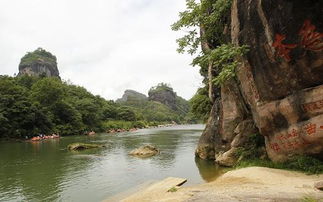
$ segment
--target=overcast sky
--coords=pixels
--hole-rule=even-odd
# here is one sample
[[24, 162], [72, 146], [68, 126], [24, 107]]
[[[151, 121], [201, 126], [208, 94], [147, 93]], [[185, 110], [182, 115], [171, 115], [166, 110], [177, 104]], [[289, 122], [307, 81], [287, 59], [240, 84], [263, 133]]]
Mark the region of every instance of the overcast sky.
[[74, 84], [83, 86], [93, 93], [98, 94], [108, 99], [115, 99], [121, 97], [125, 89], [132, 89], [147, 94], [150, 87], [160, 82], [165, 82], [171, 84], [177, 94], [189, 100], [201, 83], [201, 78], [197, 67], [190, 66], [192, 58], [189, 54], [183, 55], [176, 52], [177, 45], [175, 41], [181, 34], [171, 31], [170, 25], [178, 19], [178, 12], [185, 8], [185, 0], [0, 0], [0, 74], [13, 75], [18, 72], [18, 67], [21, 57], [27, 52], [41, 47], [57, 56], [61, 79], [69, 80]]

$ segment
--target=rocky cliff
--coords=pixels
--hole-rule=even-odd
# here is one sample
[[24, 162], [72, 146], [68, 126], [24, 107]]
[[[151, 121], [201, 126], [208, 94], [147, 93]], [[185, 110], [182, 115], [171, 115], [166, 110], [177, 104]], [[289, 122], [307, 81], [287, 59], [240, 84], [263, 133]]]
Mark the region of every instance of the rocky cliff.
[[57, 60], [55, 56], [41, 48], [38, 48], [38, 49], [32, 52], [28, 52], [21, 60], [20, 64], [19, 65], [19, 71], [18, 76], [21, 75], [38, 76], [55, 77], [60, 78], [59, 73], [57, 66]]
[[241, 62], [236, 71], [236, 77], [221, 85], [220, 95], [211, 94], [214, 98], [213, 107], [205, 130], [201, 137], [196, 153], [200, 157], [206, 159], [215, 159], [218, 163], [230, 166], [236, 162], [235, 155], [238, 148], [244, 146], [251, 134], [261, 134], [265, 140], [265, 150], [271, 160], [278, 162], [285, 161], [296, 155], [309, 155], [323, 159], [323, 23], [322, 18], [323, 2], [310, 0], [233, 0], [230, 19], [231, 42], [236, 45], [248, 45], [250, 50], [246, 55], [237, 59]]
[[173, 110], [184, 114], [188, 113], [189, 109], [189, 106], [188, 101], [187, 101], [181, 97], [177, 96], [177, 95], [169, 85], [162, 83], [158, 84], [158, 85], [151, 88], [148, 93], [149, 97], [149, 100], [159, 102], [167, 106]]
[[135, 101], [144, 101], [148, 100], [148, 97], [145, 95], [136, 91], [132, 90], [125, 90], [124, 94], [123, 94], [122, 98], [116, 100], [116, 102], [117, 102], [121, 103], [119, 102]]

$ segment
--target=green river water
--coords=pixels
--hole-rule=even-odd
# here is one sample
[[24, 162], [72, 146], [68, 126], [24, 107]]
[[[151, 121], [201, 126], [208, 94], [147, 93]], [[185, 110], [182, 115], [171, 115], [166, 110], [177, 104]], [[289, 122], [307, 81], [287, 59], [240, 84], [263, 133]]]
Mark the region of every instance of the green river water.
[[[182, 125], [172, 127], [144, 129], [133, 132], [114, 134], [98, 134], [94, 136], [78, 136], [64, 137], [60, 139], [37, 142], [0, 142], [0, 201], [100, 201], [151, 181], [160, 180], [169, 176], [187, 178], [186, 186], [201, 183], [215, 179], [222, 172], [214, 163], [200, 160], [194, 157], [194, 150], [205, 125]], [[161, 152], [159, 155], [145, 159], [129, 156], [128, 152], [145, 144], [152, 144], [159, 148]], [[79, 152], [71, 152], [66, 150], [67, 145], [75, 142], [106, 144], [105, 148], [88, 150]]]

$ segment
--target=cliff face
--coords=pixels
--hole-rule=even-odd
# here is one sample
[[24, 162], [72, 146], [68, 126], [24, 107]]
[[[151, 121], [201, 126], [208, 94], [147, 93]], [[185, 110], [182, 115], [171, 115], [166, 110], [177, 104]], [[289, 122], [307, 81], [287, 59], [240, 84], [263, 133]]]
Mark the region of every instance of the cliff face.
[[19, 71], [18, 76], [21, 75], [37, 76], [56, 77], [60, 78], [59, 73], [57, 66], [57, 60], [55, 56], [48, 52], [40, 48], [39, 48], [33, 52], [30, 52], [25, 55], [21, 60], [20, 64], [19, 65]]
[[121, 98], [117, 100], [116, 101], [116, 102], [120, 102], [135, 101], [142, 101], [140, 100], [144, 101], [148, 100], [147, 96], [143, 94], [133, 90], [125, 90], [124, 94], [123, 94], [122, 98]]
[[148, 93], [149, 96], [149, 100], [159, 102], [167, 106], [173, 110], [184, 114], [188, 113], [189, 109], [189, 106], [188, 101], [178, 96], [177, 95], [173, 90], [173, 89], [166, 84], [161, 83], [161, 84], [151, 88]]
[[284, 161], [297, 154], [310, 155], [323, 158], [323, 26], [322, 17], [323, 2], [307, 0], [303, 1], [297, 0], [292, 1], [256, 0], [234, 0], [231, 11], [231, 35], [232, 43], [236, 45], [248, 45], [250, 50], [246, 56], [238, 59], [242, 62], [237, 71], [237, 76], [221, 86], [221, 96], [215, 102], [207, 126], [201, 138], [196, 152], [201, 158], [214, 159], [221, 164], [228, 165], [233, 165], [235, 161], [233, 154], [237, 148], [244, 145], [249, 134], [259, 133], [265, 137], [265, 148], [270, 159], [274, 161]]

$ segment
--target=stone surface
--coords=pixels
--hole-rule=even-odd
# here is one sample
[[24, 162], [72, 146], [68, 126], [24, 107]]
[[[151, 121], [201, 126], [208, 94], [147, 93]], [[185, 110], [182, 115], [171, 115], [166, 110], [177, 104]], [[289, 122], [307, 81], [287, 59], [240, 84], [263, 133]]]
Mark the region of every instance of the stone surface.
[[159, 150], [155, 147], [150, 145], [147, 145], [140, 147], [136, 149], [135, 149], [128, 154], [131, 155], [145, 158], [146, 157], [150, 157], [155, 155], [159, 153]]
[[75, 150], [73, 151], [82, 150], [96, 148], [104, 147], [104, 145], [91, 144], [83, 143], [71, 143], [73, 144], [69, 144], [67, 147], [68, 150]]
[[[197, 156], [203, 159], [207, 159], [211, 160], [215, 159], [215, 149], [218, 148], [221, 143], [221, 141], [218, 135], [219, 131], [218, 122], [219, 124], [219, 113], [220, 109], [218, 104], [214, 104], [211, 110], [210, 115], [210, 116], [207, 122], [207, 126], [204, 130], [199, 140], [198, 145], [195, 151], [196, 156]], [[219, 100], [216, 100], [215, 103], [219, 103]]]
[[169, 177], [165, 179], [150, 186], [145, 189], [125, 198], [126, 199], [120, 200], [123, 202], [130, 202], [157, 201], [161, 201], [164, 194], [171, 194], [172, 192], [168, 190], [174, 190], [175, 193], [177, 189], [178, 189], [180, 185], [184, 184], [187, 180], [182, 178]]
[[116, 100], [116, 102], [138, 101], [144, 101], [148, 100], [148, 97], [145, 95], [136, 91], [132, 90], [125, 90], [124, 94], [123, 94], [122, 98]]
[[231, 149], [223, 153], [220, 153], [216, 154], [216, 158], [215, 159], [217, 160], [215, 160], [219, 165], [231, 167], [232, 166], [234, 166], [237, 161], [236, 153], [237, 149], [236, 147], [232, 147]]
[[[313, 188], [313, 182], [322, 181], [323, 175], [307, 175], [303, 173], [276, 169], [256, 167], [249, 167], [246, 168], [229, 171], [212, 182], [198, 185], [182, 187], [175, 192], [160, 191], [154, 192], [144, 191], [147, 189], [140, 190], [135, 195], [139, 198], [130, 198], [139, 200], [127, 200], [130, 201], [156, 201], [197, 202], [257, 202], [261, 201], [270, 202], [282, 202], [280, 201], [296, 202], [303, 201], [305, 196], [309, 196], [314, 201], [320, 201], [323, 197], [323, 192]], [[110, 201], [121, 201], [122, 199], [118, 200], [107, 200]]]
[[[323, 159], [323, 23], [321, 19], [321, 11], [323, 7], [323, 2], [315, 1], [305, 1], [297, 0], [293, 1], [255, 0], [234, 0], [231, 10], [231, 42], [236, 45], [248, 45], [250, 50], [244, 57], [239, 58], [241, 64], [237, 69], [237, 76], [235, 80], [228, 82], [221, 86], [221, 95], [217, 98], [221, 100], [221, 104], [215, 103], [220, 109], [217, 114], [211, 114], [213, 122], [208, 122], [206, 130], [209, 134], [204, 134], [200, 137], [204, 140], [206, 136], [213, 137], [201, 143], [205, 145], [215, 145], [213, 150], [207, 152], [222, 158], [225, 153], [235, 147], [243, 146], [246, 134], [259, 133], [265, 137], [266, 150], [270, 159], [281, 162], [285, 161], [294, 155], [310, 155]], [[248, 127], [243, 126], [247, 123]]]
[[148, 99], [151, 101], [155, 101], [163, 104], [167, 106], [171, 109], [176, 112], [181, 112], [179, 113], [184, 114], [188, 113], [189, 109], [189, 105], [188, 101], [183, 98], [179, 96], [174, 92], [173, 88], [168, 85], [168, 84], [161, 83], [151, 88], [148, 93]]
[[323, 191], [323, 181], [319, 181], [321, 182], [316, 182], [314, 185], [315, 188], [320, 190]]
[[39, 48], [33, 52], [30, 52], [25, 55], [21, 60], [20, 64], [19, 65], [19, 71], [18, 76], [22, 75], [37, 76], [55, 77], [60, 78], [58, 69], [57, 64], [57, 60], [55, 56], [41, 48]]

